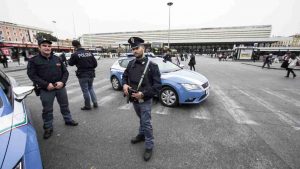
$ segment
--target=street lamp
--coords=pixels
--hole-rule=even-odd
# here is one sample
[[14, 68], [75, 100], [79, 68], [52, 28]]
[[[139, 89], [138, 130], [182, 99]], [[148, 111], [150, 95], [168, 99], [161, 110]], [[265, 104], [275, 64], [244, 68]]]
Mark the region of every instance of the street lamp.
[[54, 26], [54, 31], [56, 31], [57, 45], [59, 51], [59, 42], [58, 35], [55, 24], [56, 24], [56, 21], [53, 20], [52, 22]]
[[173, 4], [173, 2], [168, 2], [167, 4], [169, 7], [169, 24], [168, 37], [168, 46], [170, 50], [169, 38], [170, 40], [170, 9]]

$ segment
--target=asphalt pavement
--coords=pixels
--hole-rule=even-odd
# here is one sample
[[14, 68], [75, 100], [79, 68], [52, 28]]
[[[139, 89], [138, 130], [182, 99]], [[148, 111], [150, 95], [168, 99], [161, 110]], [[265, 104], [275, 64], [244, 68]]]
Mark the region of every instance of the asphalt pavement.
[[[75, 75], [76, 68], [68, 67], [70, 74], [67, 86], [70, 108], [74, 119], [79, 121], [79, 126], [75, 127], [65, 126], [56, 102], [54, 108], [54, 134], [48, 141], [42, 138], [43, 133], [41, 116], [42, 108], [39, 98], [33, 95], [29, 96], [26, 101], [28, 108], [31, 112], [31, 119], [36, 129], [43, 162], [45, 169], [71, 169], [75, 168], [84, 169], [128, 168], [174, 169], [180, 168], [197, 169], [267, 169], [271, 168], [282, 169], [300, 169], [300, 115], [299, 111], [300, 103], [300, 78], [285, 78], [286, 71], [279, 69], [261, 69], [262, 62], [251, 63], [253, 65], [247, 65], [243, 62], [229, 61], [219, 62], [217, 59], [197, 56], [196, 61], [196, 71], [200, 72], [208, 78], [211, 86], [209, 97], [203, 103], [195, 105], [181, 105], [175, 108], [164, 107], [159, 103], [153, 103], [152, 112], [152, 118], [155, 141], [155, 145], [153, 157], [149, 162], [144, 162], [142, 158], [144, 149], [143, 144], [131, 145], [129, 139], [137, 134], [139, 122], [131, 104], [127, 104], [121, 91], [114, 91], [111, 86], [109, 78], [109, 68], [116, 59], [99, 59], [94, 84], [98, 100], [99, 108], [81, 112], [80, 108], [83, 104], [82, 93]], [[21, 70], [7, 73], [23, 85], [33, 85], [25, 74], [26, 70]], [[188, 61], [183, 61], [186, 70]]]

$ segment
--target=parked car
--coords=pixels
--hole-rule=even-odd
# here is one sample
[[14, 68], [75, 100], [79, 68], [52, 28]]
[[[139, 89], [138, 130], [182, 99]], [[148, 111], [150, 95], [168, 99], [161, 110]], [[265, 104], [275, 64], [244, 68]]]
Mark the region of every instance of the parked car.
[[[163, 59], [159, 57], [154, 57], [149, 55], [147, 56], [151, 61], [157, 64], [160, 70], [161, 74], [162, 89], [159, 94], [158, 97], [161, 102], [164, 106], [173, 107], [179, 104], [195, 104], [199, 103], [203, 101], [208, 97], [210, 85], [208, 79], [203, 75], [197, 72], [188, 70], [181, 67], [177, 65]], [[126, 56], [119, 59], [111, 66], [110, 71], [110, 78], [113, 89], [120, 90], [123, 84], [121, 84], [122, 80], [122, 76], [129, 62], [130, 61], [135, 58], [131, 53]]]
[[33, 86], [28, 86], [18, 87], [17, 84], [13, 78], [8, 77], [5, 73], [0, 70], [0, 168], [7, 169], [39, 169], [43, 168], [41, 159], [40, 152], [35, 130], [32, 124], [30, 117], [30, 113], [26, 106], [24, 100], [33, 90]]

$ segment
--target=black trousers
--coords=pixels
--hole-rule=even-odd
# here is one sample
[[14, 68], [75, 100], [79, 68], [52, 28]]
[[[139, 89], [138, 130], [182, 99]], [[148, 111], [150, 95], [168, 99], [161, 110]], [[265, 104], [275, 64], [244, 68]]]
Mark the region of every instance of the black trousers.
[[69, 108], [68, 98], [66, 88], [62, 88], [57, 90], [57, 89], [50, 91], [45, 90], [41, 90], [40, 97], [42, 103], [43, 109], [42, 117], [44, 122], [44, 129], [54, 128], [52, 124], [53, 122], [53, 105], [55, 96], [60, 107], [61, 114], [62, 114], [65, 121], [66, 122], [68, 122], [72, 120], [72, 119]]
[[4, 62], [2, 63], [4, 68], [8, 68], [8, 62]]
[[264, 62], [264, 63], [262, 67], [263, 69], [266, 64], [267, 64], [269, 69], [270, 67], [270, 62]]
[[195, 66], [194, 65], [190, 65], [190, 70], [192, 70], [192, 67], [195, 72]]
[[296, 75], [293, 70], [294, 69], [289, 68], [285, 69], [287, 70], [287, 77], [289, 77], [290, 73], [291, 72], [295, 78]]

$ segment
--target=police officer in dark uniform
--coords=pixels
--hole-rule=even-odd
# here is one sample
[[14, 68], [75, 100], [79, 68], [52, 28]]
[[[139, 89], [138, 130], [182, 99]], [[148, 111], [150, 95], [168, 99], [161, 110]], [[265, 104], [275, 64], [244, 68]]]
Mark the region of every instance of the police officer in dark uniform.
[[[131, 143], [134, 144], [145, 141], [145, 151], [143, 157], [146, 162], [151, 158], [152, 154], [152, 150], [154, 145], [153, 140], [153, 131], [151, 121], [151, 113], [152, 99], [154, 95], [158, 94], [161, 88], [161, 83], [160, 72], [157, 64], [149, 61], [149, 65], [145, 74], [145, 76], [140, 87], [138, 91], [132, 92], [130, 97], [133, 98], [133, 105], [136, 113], [140, 120], [139, 134], [136, 137], [132, 138]], [[136, 90], [138, 86], [139, 82], [147, 64], [148, 58], [144, 54], [145, 47], [143, 46], [144, 40], [138, 37], [131, 37], [128, 41], [134, 54], [136, 59], [130, 61], [123, 75], [122, 81], [124, 85], [123, 86], [123, 91], [126, 96], [130, 95], [129, 94], [129, 90], [133, 89]]]
[[87, 51], [83, 48], [81, 46], [80, 42], [76, 40], [73, 40], [72, 43], [76, 51], [76, 52], [72, 54], [70, 59], [69, 60], [69, 65], [72, 66], [76, 65], [77, 68], [76, 75], [78, 78], [81, 88], [85, 102], [85, 106], [80, 109], [83, 110], [91, 110], [90, 96], [93, 103], [94, 108], [98, 108], [97, 98], [93, 88], [93, 83], [95, 76], [95, 69], [97, 66], [97, 62], [94, 56], [91, 52]]
[[60, 58], [56, 56], [51, 53], [51, 46], [52, 42], [48, 40], [44, 39], [39, 39], [38, 44], [40, 53], [29, 60], [27, 68], [27, 73], [29, 77], [33, 82], [36, 87], [39, 88], [40, 93], [40, 97], [42, 104], [43, 108], [43, 112], [42, 116], [44, 123], [43, 127], [45, 131], [43, 136], [45, 140], [52, 136], [53, 130], [53, 104], [55, 97], [56, 97], [60, 107], [61, 113], [63, 116], [66, 125], [71, 126], [76, 126], [79, 124], [72, 119], [69, 108], [67, 93], [65, 86], [68, 79], [69, 74], [65, 66], [62, 62]]
[[171, 50], [169, 49], [167, 49], [167, 50], [164, 56], [163, 55], [164, 60], [172, 62]]

